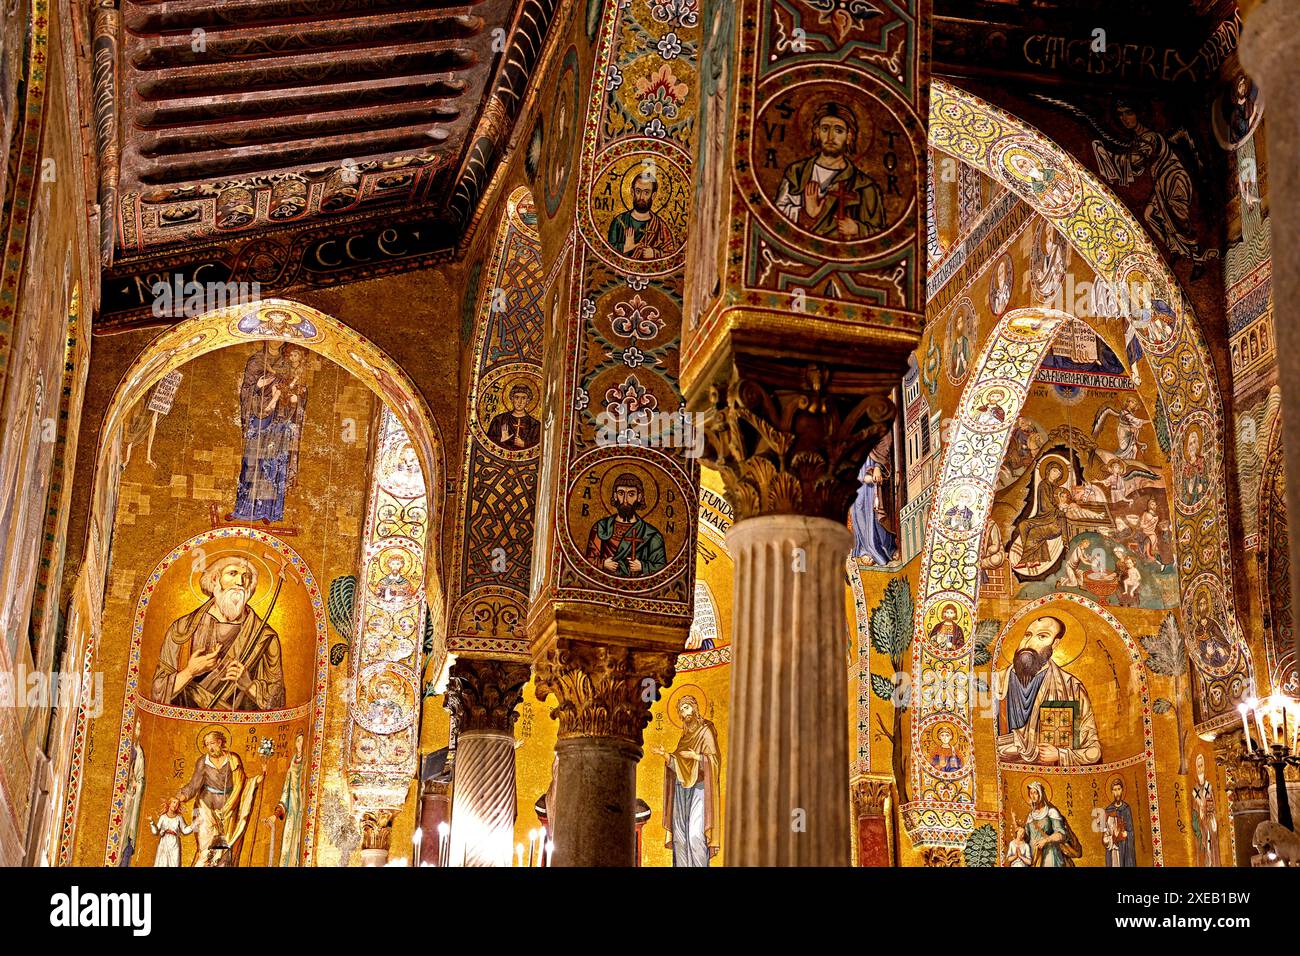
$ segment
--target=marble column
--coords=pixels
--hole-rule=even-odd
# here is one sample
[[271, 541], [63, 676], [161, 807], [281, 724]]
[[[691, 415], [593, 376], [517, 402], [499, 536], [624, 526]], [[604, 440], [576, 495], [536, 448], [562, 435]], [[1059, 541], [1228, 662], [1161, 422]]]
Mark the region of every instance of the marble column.
[[450, 825], [451, 797], [451, 790], [449, 782], [438, 780], [426, 780], [421, 788], [419, 823], [423, 836], [421, 843], [419, 865], [435, 867], [446, 865], [441, 854], [441, 840], [439, 834], [440, 825], [445, 824]]
[[542, 701], [553, 694], [558, 703], [551, 715], [559, 722], [554, 778], [547, 803], [548, 823], [554, 845], [553, 866], [636, 866], [636, 767], [642, 755], [643, 729], [650, 719], [650, 706], [674, 676], [675, 653], [561, 637], [553, 639], [534, 660], [537, 694]]
[[845, 521], [857, 488], [857, 470], [892, 425], [894, 375], [818, 363], [799, 364], [733, 350], [729, 375], [710, 386], [708, 402], [693, 406], [705, 414], [708, 445], [704, 461], [719, 470], [738, 518], [726, 537], [735, 568], [728, 785], [724, 832], [728, 864], [763, 866], [848, 866], [851, 852], [848, 696], [849, 631], [845, 600], [845, 562], [854, 541]]
[[[1232, 828], [1236, 859], [1221, 859], [1224, 866], [1251, 867], [1255, 850], [1253, 844], [1255, 830], [1260, 823], [1271, 819], [1267, 788], [1268, 784], [1268, 773], [1266, 769], [1242, 760], [1243, 742], [1241, 733], [1227, 733], [1216, 738], [1214, 744], [1215, 762], [1223, 778], [1226, 792], [1231, 796], [1231, 808], [1227, 822]], [[1193, 863], [1198, 862], [1197, 850], [1193, 850]]]
[[825, 518], [778, 514], [747, 518], [733, 525], [726, 538], [735, 566], [733, 665], [729, 759], [730, 798], [724, 823], [729, 865], [752, 866], [824, 865], [847, 866], [850, 850], [846, 651], [847, 630], [843, 571], [853, 537], [845, 525]]
[[[1267, 149], [1269, 153], [1267, 195], [1272, 233], [1272, 301], [1276, 351], [1282, 399], [1282, 442], [1288, 476], [1300, 476], [1300, 166], [1293, 158], [1300, 154], [1300, 108], [1293, 93], [1300, 84], [1300, 5], [1292, 0], [1266, 0], [1246, 5], [1245, 20], [1239, 46], [1240, 63], [1261, 89]], [[1300, 533], [1290, 537], [1289, 547], [1292, 594], [1300, 593]], [[1300, 477], [1286, 482], [1288, 513], [1300, 516]], [[1300, 630], [1296, 631], [1297, 648], [1300, 648]]]
[[450, 670], [445, 701], [456, 720], [458, 731], [452, 793], [452, 814], [448, 866], [509, 866], [513, 852], [516, 807], [515, 746], [513, 725], [517, 717], [516, 709], [530, 674], [529, 665], [519, 661], [459, 657]]

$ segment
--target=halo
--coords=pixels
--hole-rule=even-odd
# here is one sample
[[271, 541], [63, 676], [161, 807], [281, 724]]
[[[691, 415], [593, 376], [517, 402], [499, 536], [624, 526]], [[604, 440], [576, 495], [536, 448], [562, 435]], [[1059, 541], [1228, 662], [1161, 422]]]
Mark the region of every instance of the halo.
[[685, 684], [675, 688], [670, 695], [666, 707], [667, 715], [670, 722], [679, 729], [683, 728], [677, 717], [677, 702], [680, 697], [685, 695], [688, 690], [692, 692], [689, 696], [694, 696], [697, 702], [700, 714], [711, 720], [713, 704], [711, 700], [703, 689], [694, 684]]
[[516, 385], [522, 385], [528, 389], [531, 397], [525, 411], [530, 413], [536, 408], [540, 400], [539, 389], [534, 372], [522, 370], [500, 377], [500, 388], [495, 405], [499, 410], [510, 411], [514, 407], [511, 403], [510, 394]]
[[[1066, 602], [1058, 601], [1034, 609], [1016, 621], [1000, 648], [998, 670], [1011, 666], [1011, 659], [1029, 624], [1040, 616], [1051, 616], [1060, 619], [1065, 625], [1065, 633], [1053, 651], [1052, 660], [1061, 668], [1067, 667], [1081, 656], [1087, 645], [1087, 629], [1077, 615], [1066, 606]], [[1010, 640], [1012, 632], [1016, 633], [1015, 641]]]
[[224, 724], [216, 723], [203, 726], [196, 738], [196, 750], [201, 754], [206, 752], [204, 745], [204, 739], [211, 731], [218, 731], [222, 733], [228, 745], [231, 740], [231, 732]]
[[[259, 593], [265, 593], [267, 584], [274, 581], [279, 571], [281, 562], [276, 558], [269, 556], [262, 550], [225, 549], [213, 552], [209, 551], [201, 544], [196, 550], [202, 550], [205, 556], [202, 566], [195, 570], [191, 570], [189, 583], [191, 594], [201, 603], [208, 601], [211, 597], [203, 593], [199, 583], [203, 574], [218, 561], [225, 557], [237, 557], [247, 560], [257, 568], [258, 584], [248, 598], [249, 604]], [[175, 563], [183, 561], [183, 554]]]
[[621, 458], [612, 461], [599, 482], [599, 500], [602, 507], [611, 506], [614, 488], [613, 484], [618, 475], [629, 472], [638, 476], [642, 481], [645, 503], [639, 514], [643, 519], [655, 513], [659, 503], [659, 482], [649, 470], [635, 459]]
[[1117, 783], [1119, 783], [1124, 791], [1127, 792], [1127, 785], [1122, 776], [1116, 774], [1109, 779], [1107, 785], [1108, 789], [1112, 787]]
[[1021, 792], [1023, 795], [1027, 790], [1029, 786], [1036, 783], [1042, 786], [1046, 800], [1051, 803], [1053, 795], [1050, 781], [1045, 777], [1037, 775], [1031, 775], [1022, 779]]
[[958, 749], [965, 750], [964, 742], [965, 738], [960, 728], [952, 720], [941, 719], [926, 727], [925, 734], [929, 745], [934, 746], [938, 744], [939, 732], [946, 728], [952, 734], [952, 746]]
[[[658, 187], [655, 192], [659, 205], [652, 205], [652, 210], [658, 213], [668, 204], [670, 191], [665, 189], [666, 182], [663, 170], [669, 163], [665, 158], [661, 163], [661, 157], [653, 153], [637, 153], [632, 156], [637, 160], [629, 165], [628, 169], [624, 172], [620, 186], [620, 197], [626, 210], [634, 209], [633, 194], [633, 184], [636, 178], [648, 168], [653, 169]], [[648, 157], [650, 162], [645, 162]], [[674, 234], [674, 240], [678, 239]]]

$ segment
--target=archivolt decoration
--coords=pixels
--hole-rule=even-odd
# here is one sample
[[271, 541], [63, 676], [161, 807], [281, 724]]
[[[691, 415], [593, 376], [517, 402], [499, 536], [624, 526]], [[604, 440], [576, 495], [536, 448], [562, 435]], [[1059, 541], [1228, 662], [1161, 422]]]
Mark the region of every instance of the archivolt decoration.
[[975, 762], [973, 748], [959, 773], [939, 774], [923, 756], [923, 730], [938, 721], [945, 721], [959, 739], [974, 740], [970, 689], [975, 685], [971, 648], [953, 650], [945, 638], [930, 636], [942, 608], [952, 604], [957, 610], [959, 624], [970, 634], [978, 609], [978, 559], [982, 532], [1011, 430], [1028, 395], [1030, 383], [1057, 332], [1072, 320], [1066, 312], [1042, 309], [1021, 309], [1008, 312], [994, 329], [967, 386], [951, 434], [928, 523], [921, 567], [911, 689], [913, 802], [904, 808], [905, 822], [917, 845], [962, 845], [975, 826]]
[[[1235, 704], [1254, 684], [1250, 655], [1236, 621], [1232, 565], [1227, 535], [1220, 533], [1227, 523], [1227, 488], [1223, 458], [1224, 416], [1214, 366], [1190, 304], [1133, 215], [1075, 159], [1022, 121], [938, 79], [932, 87], [929, 139], [931, 147], [958, 158], [1007, 187], [1048, 220], [1127, 307], [1118, 318], [1132, 332], [1150, 370], [1167, 417], [1172, 442], [1170, 460], [1175, 482], [1174, 532], [1182, 583], [1182, 609], [1189, 656], [1198, 664], [1198, 719], [1218, 723], [1233, 719]], [[1214, 595], [1209, 607], [1215, 623], [1231, 637], [1232, 655], [1226, 663], [1208, 661], [1191, 636], [1201, 594]]]

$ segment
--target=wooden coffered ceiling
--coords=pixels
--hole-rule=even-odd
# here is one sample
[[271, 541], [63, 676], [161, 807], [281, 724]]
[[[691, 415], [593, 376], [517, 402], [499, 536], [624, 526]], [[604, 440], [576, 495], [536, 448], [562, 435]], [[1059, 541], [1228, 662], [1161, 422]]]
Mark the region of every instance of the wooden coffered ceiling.
[[122, 0], [113, 49], [116, 71], [105, 77], [105, 29], [96, 26], [96, 89], [102, 153], [113, 165], [115, 208], [104, 256], [114, 268], [240, 240], [252, 234], [301, 233], [317, 225], [400, 219], [421, 220], [432, 245], [454, 246], [519, 112], [557, 0], [131, 0]]
[[[562, 4], [590, 5], [576, 0], [96, 0], [94, 62], [96, 129], [104, 176], [99, 188], [105, 273], [98, 329], [156, 323], [148, 290], [157, 279], [259, 282], [264, 296], [426, 266], [452, 257], [509, 142], [524, 132], [515, 128], [551, 25]], [[1236, 43], [1240, 21], [1234, 0], [933, 0], [933, 72], [993, 90], [1008, 86], [1198, 97]], [[1087, 52], [1098, 28], [1105, 30], [1107, 53]]]

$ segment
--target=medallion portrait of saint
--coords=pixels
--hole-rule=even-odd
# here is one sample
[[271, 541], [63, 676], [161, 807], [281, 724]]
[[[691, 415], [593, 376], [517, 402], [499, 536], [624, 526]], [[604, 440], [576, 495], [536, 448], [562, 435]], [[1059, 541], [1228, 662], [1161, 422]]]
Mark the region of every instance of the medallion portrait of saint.
[[199, 585], [207, 600], [194, 610], [174, 620], [166, 630], [151, 683], [151, 699], [158, 703], [207, 710], [263, 711], [284, 708], [286, 695], [280, 635], [249, 605], [258, 583], [257, 567], [241, 556], [228, 556], [215, 560], [202, 574]]
[[672, 255], [679, 243], [667, 221], [655, 210], [656, 200], [660, 187], [659, 176], [651, 166], [645, 166], [632, 183], [632, 207], [615, 215], [610, 222], [606, 237], [609, 244], [616, 252], [628, 258], [640, 260], [652, 260]]
[[844, 103], [832, 100], [824, 103], [813, 113], [809, 135], [809, 155], [793, 162], [785, 169], [776, 203], [780, 212], [801, 229], [822, 237], [843, 241], [859, 240], [880, 233], [885, 228], [885, 208], [883, 194], [875, 179], [855, 164], [860, 131], [858, 116], [852, 108]]
[[637, 514], [647, 503], [644, 484], [639, 476], [628, 471], [616, 477], [610, 502], [613, 512], [597, 520], [591, 528], [585, 556], [605, 572], [622, 577], [643, 577], [661, 571], [667, 563], [664, 540], [660, 530]]
[[510, 408], [493, 417], [488, 428], [488, 435], [499, 446], [510, 451], [518, 451], [536, 447], [540, 440], [541, 424], [531, 413], [536, 400], [532, 389], [524, 383], [517, 383], [510, 388], [509, 395]]
[[959, 622], [959, 611], [957, 605], [950, 602], [943, 605], [940, 612], [940, 620], [931, 627], [928, 634], [931, 641], [955, 651], [960, 650], [965, 644], [966, 635], [965, 631]]

